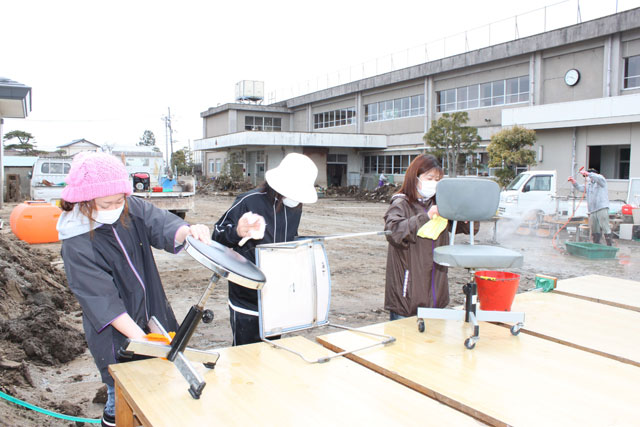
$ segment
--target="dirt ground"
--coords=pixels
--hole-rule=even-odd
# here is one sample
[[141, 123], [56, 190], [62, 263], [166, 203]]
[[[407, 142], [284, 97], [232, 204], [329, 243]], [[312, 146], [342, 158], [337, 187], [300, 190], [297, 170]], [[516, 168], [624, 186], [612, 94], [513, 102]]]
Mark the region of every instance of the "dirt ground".
[[[8, 217], [15, 204], [8, 204], [0, 213], [5, 225], [0, 232], [0, 390], [15, 397], [50, 410], [80, 417], [95, 418], [100, 416], [106, 397], [97, 393], [102, 387], [98, 373], [84, 342], [79, 306], [68, 291], [59, 255], [60, 243], [28, 246], [17, 240], [10, 229]], [[383, 310], [384, 280], [387, 245], [382, 236], [327, 241], [326, 246], [332, 280], [331, 321], [349, 326], [361, 326], [388, 320], [388, 313]], [[536, 273], [547, 274], [561, 279], [591, 274], [598, 274], [636, 280], [640, 277], [640, 242], [615, 240], [615, 244], [619, 249], [617, 258], [609, 260], [590, 260], [573, 257], [553, 247], [551, 239], [513, 234], [514, 225], [500, 222], [498, 226], [497, 239], [500, 245], [522, 251], [525, 260], [523, 268], [510, 270], [521, 275], [520, 291], [533, 288]], [[387, 203], [361, 201], [339, 196], [322, 198], [316, 204], [305, 206], [299, 231], [300, 235], [322, 235], [382, 230]], [[210, 278], [210, 272], [185, 253], [174, 255], [156, 250], [155, 256], [168, 297], [178, 319], [182, 319], [190, 307], [198, 301]], [[189, 346], [206, 349], [229, 346], [231, 341], [226, 283], [221, 281], [208, 301], [207, 308], [214, 310], [215, 319], [211, 324], [200, 324]], [[0, 426], [68, 426], [74, 423], [49, 417], [16, 406], [0, 399]], [[233, 196], [210, 194], [197, 196], [196, 211], [187, 217], [188, 222], [211, 226], [232, 203]], [[463, 303], [462, 285], [470, 276], [464, 269], [449, 269], [452, 306]], [[477, 241], [486, 245], [493, 237], [493, 224], [483, 223]], [[302, 333], [310, 338], [328, 331], [321, 329]], [[463, 241], [468, 237], [457, 237]]]

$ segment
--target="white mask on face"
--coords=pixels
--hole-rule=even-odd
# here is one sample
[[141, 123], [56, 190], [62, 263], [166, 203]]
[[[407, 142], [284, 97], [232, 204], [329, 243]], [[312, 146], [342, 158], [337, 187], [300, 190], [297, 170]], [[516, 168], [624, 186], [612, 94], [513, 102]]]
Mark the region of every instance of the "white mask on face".
[[296, 201], [292, 199], [285, 197], [282, 200], [283, 204], [288, 207], [290, 208], [294, 208], [299, 205], [299, 202]]
[[112, 224], [116, 222], [120, 217], [122, 213], [124, 208], [124, 203], [122, 206], [116, 209], [95, 211], [94, 216], [94, 221], [104, 224]]
[[418, 191], [422, 197], [428, 199], [434, 196], [436, 192], [437, 181], [432, 181], [418, 180], [420, 181], [420, 185], [418, 187]]

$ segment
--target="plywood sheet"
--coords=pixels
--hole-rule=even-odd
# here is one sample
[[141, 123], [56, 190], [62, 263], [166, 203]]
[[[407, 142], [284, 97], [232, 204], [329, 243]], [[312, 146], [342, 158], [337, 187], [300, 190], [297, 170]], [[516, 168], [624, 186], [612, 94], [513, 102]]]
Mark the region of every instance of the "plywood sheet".
[[[471, 326], [463, 322], [439, 320], [426, 320], [426, 333], [418, 332], [415, 317], [402, 320], [369, 326], [364, 330], [396, 336], [398, 342], [381, 348], [375, 348], [356, 353], [349, 357], [372, 369], [461, 410], [473, 414], [491, 424], [524, 426], [555, 425], [628, 425], [636, 421], [640, 398], [637, 387], [640, 382], [640, 371], [637, 367], [526, 334], [513, 337], [505, 327], [481, 322], [480, 339], [474, 350], [467, 350], [462, 343], [471, 332]], [[370, 340], [367, 336], [348, 331], [317, 337], [320, 342], [335, 350], [362, 345]]]
[[516, 295], [512, 307], [513, 311], [525, 312], [525, 324], [522, 331], [548, 339], [638, 366], [640, 366], [640, 342], [633, 337], [640, 337], [640, 312], [633, 311], [554, 293], [527, 292]]
[[558, 281], [556, 292], [586, 299], [596, 302], [612, 305], [636, 311], [640, 311], [640, 282], [598, 275], [589, 275]]
[[[165, 360], [153, 359], [110, 366], [110, 371], [139, 420], [145, 425], [161, 426], [250, 425], [262, 426], [363, 425], [409, 425], [424, 426], [427, 421], [435, 425], [480, 425], [478, 421], [424, 396], [387, 378], [344, 358], [337, 358], [323, 364], [309, 364], [290, 352], [276, 349], [264, 343], [221, 349], [219, 362], [214, 370], [208, 371], [200, 366], [198, 370], [203, 373], [207, 384], [199, 400], [192, 399], [187, 391], [187, 384], [173, 364]], [[302, 337], [282, 339], [282, 344], [317, 358], [332, 353], [325, 348]]]

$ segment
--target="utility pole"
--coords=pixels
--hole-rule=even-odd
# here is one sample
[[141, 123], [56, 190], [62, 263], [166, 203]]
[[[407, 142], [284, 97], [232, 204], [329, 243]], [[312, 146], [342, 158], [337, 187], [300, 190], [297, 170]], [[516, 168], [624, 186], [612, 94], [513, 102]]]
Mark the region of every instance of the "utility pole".
[[166, 155], [166, 163], [167, 175], [171, 175], [172, 173], [173, 146], [173, 143], [171, 119], [170, 107], [168, 107], [168, 115], [163, 117], [163, 119], [165, 122], [165, 129]]

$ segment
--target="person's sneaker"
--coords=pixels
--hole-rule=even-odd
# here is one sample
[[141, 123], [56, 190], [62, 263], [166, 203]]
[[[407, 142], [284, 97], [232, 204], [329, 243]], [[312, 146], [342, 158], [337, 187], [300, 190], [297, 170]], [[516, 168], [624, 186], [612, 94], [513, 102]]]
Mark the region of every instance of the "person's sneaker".
[[115, 421], [115, 417], [114, 415], [110, 415], [105, 412], [104, 411], [101, 420], [101, 426], [104, 427], [115, 427], [116, 425]]

